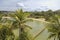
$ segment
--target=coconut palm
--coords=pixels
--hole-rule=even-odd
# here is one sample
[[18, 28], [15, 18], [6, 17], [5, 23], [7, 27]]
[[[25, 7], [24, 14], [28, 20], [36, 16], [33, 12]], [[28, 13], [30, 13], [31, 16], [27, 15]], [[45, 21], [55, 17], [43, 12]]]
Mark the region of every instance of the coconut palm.
[[5, 17], [4, 19], [2, 15], [0, 22], [0, 40], [9, 40], [6, 38], [10, 38], [10, 40], [14, 40], [14, 35], [11, 29], [10, 25], [11, 21], [9, 24], [9, 22]]
[[[1, 29], [0, 27], [0, 40], [8, 40], [8, 38], [12, 38], [9, 40], [14, 40], [14, 35], [12, 31], [7, 27], [3, 25], [0, 25]], [[4, 27], [1, 27], [2, 26]]]
[[49, 39], [53, 37], [54, 37], [54, 40], [57, 38], [57, 40], [60, 40], [60, 28], [59, 17], [58, 19], [57, 15], [54, 15], [51, 20], [51, 22], [50, 20], [51, 24], [49, 24], [47, 28], [48, 30], [49, 33], [50, 31], [50, 36], [47, 38]]
[[[13, 25], [11, 26], [18, 26], [19, 28], [19, 40], [32, 40], [31, 36], [30, 38], [31, 34], [29, 37], [29, 33], [28, 35], [29, 31], [27, 30], [32, 29], [31, 27], [26, 24], [27, 21], [31, 21], [31, 20], [27, 18], [30, 14], [25, 12], [23, 12], [22, 8], [21, 10], [17, 10], [14, 15], [13, 13], [11, 16], [15, 21], [13, 21]], [[18, 23], [17, 24], [17, 25], [14, 24]]]

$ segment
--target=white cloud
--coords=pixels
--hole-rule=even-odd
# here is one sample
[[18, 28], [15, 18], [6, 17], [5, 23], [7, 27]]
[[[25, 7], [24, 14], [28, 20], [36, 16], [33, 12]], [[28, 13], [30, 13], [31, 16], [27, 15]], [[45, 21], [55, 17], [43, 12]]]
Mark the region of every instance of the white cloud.
[[20, 8], [31, 10], [31, 9], [35, 10], [36, 9], [43, 9], [41, 10], [52, 9], [53, 10], [60, 9], [60, 5], [58, 4], [60, 4], [60, 0], [4, 0], [6, 1], [3, 0], [1, 1], [0, 2], [0, 10], [3, 10], [14, 9], [14, 10]]
[[19, 2], [16, 4], [21, 7], [24, 7], [24, 4]]

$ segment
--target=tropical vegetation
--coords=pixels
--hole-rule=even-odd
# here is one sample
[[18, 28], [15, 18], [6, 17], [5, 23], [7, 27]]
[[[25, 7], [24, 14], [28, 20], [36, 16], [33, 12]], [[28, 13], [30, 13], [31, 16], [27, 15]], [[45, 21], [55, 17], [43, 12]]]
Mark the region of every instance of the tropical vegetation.
[[[35, 12], [31, 11], [33, 12], [24, 11], [21, 9], [19, 10], [10, 12], [9, 10], [9, 12], [5, 11], [0, 11], [0, 40], [34, 40], [40, 35], [44, 32], [44, 30], [46, 30], [47, 28], [49, 35], [47, 39], [49, 39], [53, 38], [54, 40], [58, 39], [56, 40], [60, 40], [60, 10], [54, 11], [50, 10], [46, 11], [33, 11]], [[39, 29], [40, 32], [36, 34], [38, 35], [33, 36], [31, 32], [29, 31], [33, 29], [33, 28], [25, 23], [29, 22], [33, 22], [34, 20], [32, 19], [41, 19], [41, 18], [45, 19], [44, 22], [48, 24], [44, 24], [46, 25], [44, 29], [41, 31]], [[14, 30], [15, 30], [18, 29], [18, 36], [17, 38], [14, 32]], [[41, 22], [42, 21], [36, 20], [37, 21]], [[39, 38], [39, 40], [40, 40], [40, 39]]]

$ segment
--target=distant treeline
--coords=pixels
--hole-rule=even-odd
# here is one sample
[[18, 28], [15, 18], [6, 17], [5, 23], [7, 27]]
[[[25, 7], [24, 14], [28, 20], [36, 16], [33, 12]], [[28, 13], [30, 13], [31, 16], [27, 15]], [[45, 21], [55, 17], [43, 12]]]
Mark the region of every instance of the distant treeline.
[[47, 11], [37, 11], [31, 12], [31, 13], [30, 17], [37, 18], [45, 17], [45, 16], [49, 17], [53, 15], [57, 15], [60, 16], [60, 10], [55, 11], [49, 10]]
[[[32, 11], [28, 12], [30, 11], [25, 11], [26, 14], [26, 12], [32, 14], [28, 17], [37, 18], [44, 18], [45, 16], [49, 17], [53, 15], [57, 15], [60, 16], [60, 10], [52, 11], [53, 10], [50, 10], [46, 11]], [[2, 12], [2, 14], [6, 14], [9, 13], [7, 14], [15, 13], [15, 11], [0, 11], [0, 15]]]

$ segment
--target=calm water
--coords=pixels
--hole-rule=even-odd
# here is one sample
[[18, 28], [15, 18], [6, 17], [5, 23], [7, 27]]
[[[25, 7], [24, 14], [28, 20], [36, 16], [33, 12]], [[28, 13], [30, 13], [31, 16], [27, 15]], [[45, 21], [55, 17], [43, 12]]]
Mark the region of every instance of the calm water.
[[[34, 21], [32, 22], [28, 22], [28, 26], [29, 24], [33, 29], [32, 28], [31, 32], [33, 35], [33, 36], [37, 35], [45, 26], [47, 24], [39, 21]], [[47, 30], [44, 31], [44, 32], [39, 35], [36, 39], [37, 40], [47, 40], [48, 34]]]
[[[38, 34], [46, 25], [47, 24], [39, 21], [34, 21], [32, 22], [27, 22], [27, 26], [28, 25], [32, 27], [32, 31], [31, 29], [30, 31], [33, 35], [34, 36]], [[47, 40], [49, 34], [47, 30], [44, 31], [44, 32], [39, 35], [36, 39], [37, 40]], [[14, 30], [14, 32], [17, 38], [18, 34], [18, 31], [20, 30]]]

